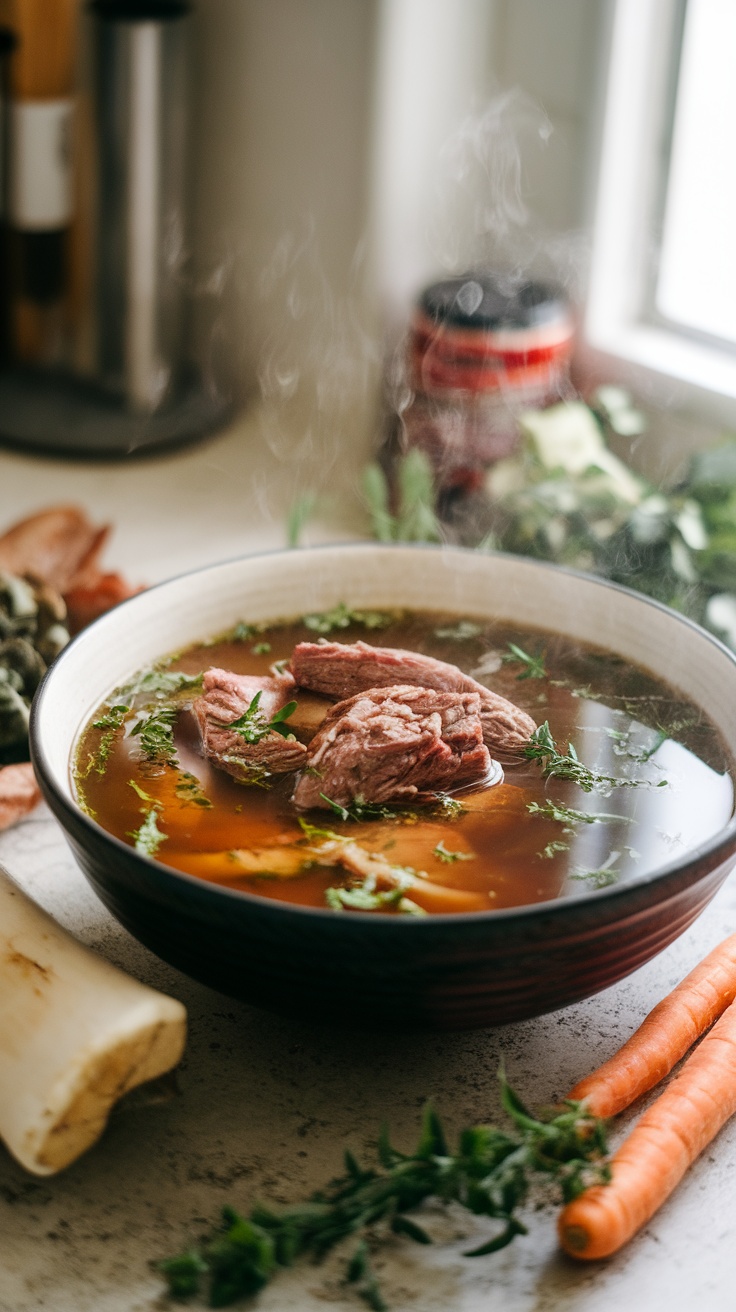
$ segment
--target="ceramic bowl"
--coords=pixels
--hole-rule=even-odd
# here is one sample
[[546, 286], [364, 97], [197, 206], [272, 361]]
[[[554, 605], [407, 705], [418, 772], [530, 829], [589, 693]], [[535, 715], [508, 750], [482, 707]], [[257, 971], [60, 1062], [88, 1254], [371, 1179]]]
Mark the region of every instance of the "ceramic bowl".
[[197, 880], [141, 855], [100, 828], [74, 801], [69, 765], [81, 728], [110, 691], [143, 665], [241, 621], [257, 622], [321, 611], [344, 601], [355, 608], [410, 607], [492, 618], [545, 628], [600, 645], [665, 677], [718, 723], [731, 753], [736, 757], [736, 658], [722, 644], [686, 619], [637, 593], [582, 575], [526, 559], [447, 548], [358, 544], [251, 556], [212, 566], [153, 587], [101, 618], [72, 642], [53, 666], [37, 696], [32, 715], [32, 752], [41, 787], [82, 869], [103, 902], [134, 936], [164, 959], [207, 985], [260, 1006], [362, 1025], [461, 1028], [509, 1022], [566, 1006], [616, 982], [663, 949], [689, 926], [724, 881], [736, 856], [736, 822], [732, 819], [714, 838], [637, 882], [532, 906], [478, 914], [413, 918], [345, 914], [281, 903]]

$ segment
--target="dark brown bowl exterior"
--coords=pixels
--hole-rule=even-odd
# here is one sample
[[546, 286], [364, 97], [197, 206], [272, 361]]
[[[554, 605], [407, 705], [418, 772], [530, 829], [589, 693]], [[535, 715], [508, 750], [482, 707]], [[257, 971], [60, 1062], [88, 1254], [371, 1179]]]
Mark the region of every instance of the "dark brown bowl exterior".
[[78, 862], [103, 903], [138, 940], [184, 973], [231, 996], [269, 1009], [362, 1027], [465, 1029], [505, 1024], [561, 1008], [614, 984], [664, 949], [692, 923], [725, 880], [733, 864], [734, 837], [727, 846], [646, 882], [597, 896], [507, 912], [434, 917], [410, 921], [388, 916], [339, 915], [232, 892], [182, 875], [141, 856], [100, 829], [43, 784], [46, 799], [63, 826]]
[[459, 1029], [502, 1024], [561, 1008], [614, 984], [667, 946], [693, 922], [725, 879], [736, 857], [736, 818], [699, 847], [639, 881], [545, 903], [474, 914], [420, 918], [351, 914], [287, 904], [208, 883], [150, 860], [102, 829], [76, 804], [68, 767], [79, 730], [112, 687], [145, 663], [210, 633], [227, 630], [247, 606], [254, 620], [327, 608], [344, 599], [357, 608], [449, 605], [455, 613], [499, 615], [561, 631], [581, 641], [594, 639], [654, 670], [661, 670], [721, 726], [726, 747], [736, 756], [736, 656], [690, 621], [627, 589], [537, 562], [442, 548], [355, 544], [260, 556], [210, 567], [135, 596], [84, 632], [60, 655], [37, 695], [31, 721], [31, 750], [40, 785], [82, 868], [103, 902], [133, 935], [168, 962], [206, 984], [258, 1006], [356, 1026]]

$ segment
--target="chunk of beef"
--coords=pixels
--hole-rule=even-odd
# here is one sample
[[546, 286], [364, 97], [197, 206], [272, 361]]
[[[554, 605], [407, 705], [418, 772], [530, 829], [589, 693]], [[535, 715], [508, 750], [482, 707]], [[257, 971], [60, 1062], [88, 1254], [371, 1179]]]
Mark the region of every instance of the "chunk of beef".
[[440, 692], [422, 687], [401, 685], [382, 688], [371, 688], [333, 706], [311, 744], [307, 762], [308, 770], [300, 777], [294, 795], [294, 804], [303, 809], [328, 806], [321, 794], [343, 806], [358, 798], [366, 802], [381, 803], [413, 799], [422, 794], [479, 782], [488, 775], [492, 762], [483, 740], [480, 699], [476, 692]]
[[480, 698], [484, 741], [494, 756], [504, 760], [517, 756], [537, 726], [529, 715], [506, 699], [486, 688], [454, 665], [420, 653], [398, 649], [375, 647], [360, 640], [350, 645], [324, 641], [316, 643], [302, 642], [295, 647], [290, 664], [295, 680], [300, 686], [338, 698], [350, 697], [366, 689], [400, 684], [419, 686], [446, 692], [475, 692]]
[[307, 748], [293, 737], [286, 738], [274, 731], [269, 731], [256, 743], [249, 743], [239, 734], [228, 727], [249, 708], [257, 692], [262, 693], [256, 710], [266, 724], [289, 701], [294, 690], [294, 679], [288, 674], [273, 677], [243, 676], [219, 668], [212, 668], [204, 674], [202, 695], [193, 702], [192, 711], [200, 727], [204, 754], [212, 763], [243, 783], [263, 774], [279, 774], [299, 770], [305, 763]]

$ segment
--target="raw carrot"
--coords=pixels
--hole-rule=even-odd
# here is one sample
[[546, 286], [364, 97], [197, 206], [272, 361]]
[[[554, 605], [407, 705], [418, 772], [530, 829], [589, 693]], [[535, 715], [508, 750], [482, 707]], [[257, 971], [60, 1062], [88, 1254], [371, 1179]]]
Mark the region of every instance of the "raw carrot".
[[564, 1208], [557, 1223], [561, 1246], [571, 1255], [583, 1259], [603, 1258], [617, 1251], [648, 1221], [675, 1188], [683, 1174], [736, 1110], [736, 1004], [731, 1005], [689, 1058], [679, 1074], [645, 1114], [611, 1160], [611, 1184], [591, 1187]]
[[736, 998], [736, 933], [720, 944], [664, 999], [648, 1015], [639, 1028], [615, 1055], [574, 1087], [568, 1096], [571, 1100], [585, 1100], [590, 1113], [603, 1118], [614, 1116], [663, 1079], [699, 1038]]

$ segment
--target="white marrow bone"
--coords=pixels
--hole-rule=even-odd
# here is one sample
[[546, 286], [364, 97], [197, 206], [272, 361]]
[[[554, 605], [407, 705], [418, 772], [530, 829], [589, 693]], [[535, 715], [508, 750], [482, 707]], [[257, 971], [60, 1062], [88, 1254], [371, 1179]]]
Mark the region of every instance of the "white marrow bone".
[[186, 1011], [182, 1004], [132, 979], [71, 937], [0, 868], [0, 1138], [25, 1169], [44, 1176], [65, 1168], [94, 1143], [102, 1133], [113, 1105], [126, 1091], [171, 1069], [181, 1059], [186, 1037]]

